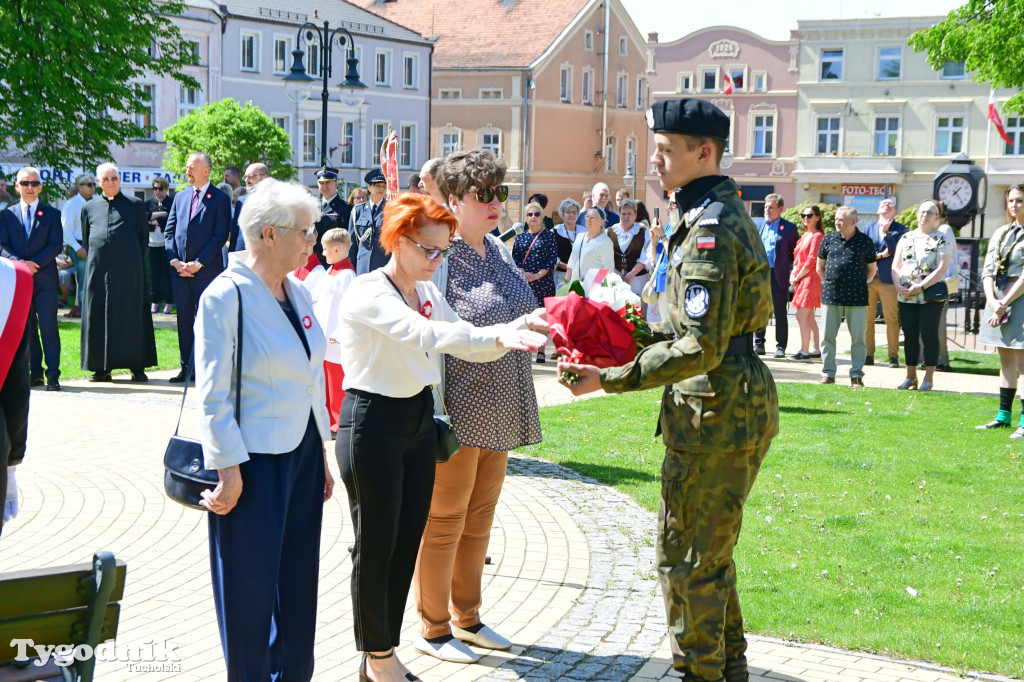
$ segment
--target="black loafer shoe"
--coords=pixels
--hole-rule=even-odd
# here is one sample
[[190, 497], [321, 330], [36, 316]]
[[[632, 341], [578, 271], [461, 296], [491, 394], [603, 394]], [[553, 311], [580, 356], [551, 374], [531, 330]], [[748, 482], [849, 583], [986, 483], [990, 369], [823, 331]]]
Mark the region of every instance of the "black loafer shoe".
[[61, 387], [57, 379], [46, 382], [46, 391], [61, 391]]
[[821, 358], [821, 354], [820, 350], [818, 351], [814, 351], [810, 352], [810, 357], [813, 359], [819, 359]]
[[185, 374], [184, 370], [175, 376], [168, 379], [168, 383], [184, 383], [186, 378], [186, 374]]
[[974, 427], [978, 430], [1000, 429], [1005, 428], [1010, 428], [1011, 424], [1006, 422], [1002, 422], [997, 420], [993, 420], [988, 423]]
[[45, 383], [45, 379], [42, 377], [31, 378], [30, 387], [43, 386]]
[[107, 372], [97, 372], [88, 377], [88, 381], [93, 382], [108, 382], [112, 381], [111, 373]]
[[834, 377], [822, 376], [817, 383], [822, 384], [834, 384], [835, 382]]
[[859, 387], [865, 387], [862, 378], [858, 377], [851, 377], [850, 381], [852, 386]]
[[864, 365], [871, 366], [875, 365], [874, 364], [874, 357], [869, 355], [865, 357]]
[[764, 344], [760, 344], [756, 343], [754, 346], [754, 350], [756, 354], [760, 356], [765, 356], [766, 352]]
[[888, 367], [893, 368], [899, 368], [900, 366], [898, 360], [898, 358], [894, 357], [890, 357], [888, 361]]
[[131, 382], [136, 383], [143, 383], [148, 382], [148, 377], [142, 370], [137, 372], [131, 372]]
[[952, 372], [951, 367], [949, 363], [939, 364], [935, 367], [937, 371], [946, 372]]

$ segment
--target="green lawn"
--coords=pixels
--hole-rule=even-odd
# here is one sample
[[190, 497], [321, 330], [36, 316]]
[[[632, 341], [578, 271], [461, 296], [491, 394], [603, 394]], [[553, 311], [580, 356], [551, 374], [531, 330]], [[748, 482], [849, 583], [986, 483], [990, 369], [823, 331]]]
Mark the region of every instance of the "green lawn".
[[[737, 557], [745, 620], [751, 632], [930, 661], [959, 668], [993, 671], [1016, 677], [1024, 676], [1024, 567], [1019, 543], [1024, 539], [1024, 442], [1008, 440], [1008, 431], [978, 432], [972, 427], [993, 418], [996, 398], [936, 393], [925, 394], [804, 384], [780, 384], [781, 427], [748, 501]], [[524, 451], [560, 463], [624, 491], [649, 509], [657, 509], [663, 448], [653, 435], [660, 391], [600, 398], [541, 410], [545, 442]]]
[[[61, 346], [61, 381], [67, 381], [87, 378], [91, 373], [81, 369], [81, 327], [80, 323], [60, 321], [59, 327]], [[178, 344], [176, 330], [156, 329], [155, 334], [158, 362], [156, 369], [174, 369], [180, 367]], [[130, 374], [128, 369], [112, 371], [112, 375]]]

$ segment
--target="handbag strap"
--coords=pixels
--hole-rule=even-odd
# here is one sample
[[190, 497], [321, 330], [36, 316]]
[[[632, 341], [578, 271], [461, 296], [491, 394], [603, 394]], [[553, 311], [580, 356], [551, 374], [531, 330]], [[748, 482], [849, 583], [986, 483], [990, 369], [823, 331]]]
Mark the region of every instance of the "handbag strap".
[[523, 258], [524, 266], [528, 258], [531, 251], [540, 235], [543, 233], [543, 229], [538, 232], [529, 245]]
[[[241, 294], [237, 283], [231, 282], [235, 288], [238, 303], [237, 326], [238, 330], [235, 357], [235, 421], [240, 424], [240, 388], [242, 345], [243, 318]], [[189, 384], [193, 373], [195, 356], [194, 349], [186, 370], [183, 395], [175, 430], [174, 435], [178, 435]]]

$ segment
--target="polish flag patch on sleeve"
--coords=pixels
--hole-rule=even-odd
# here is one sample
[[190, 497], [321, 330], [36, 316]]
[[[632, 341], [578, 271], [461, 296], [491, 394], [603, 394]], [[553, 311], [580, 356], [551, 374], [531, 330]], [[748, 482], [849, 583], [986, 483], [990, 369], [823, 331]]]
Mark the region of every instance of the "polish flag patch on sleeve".
[[696, 249], [714, 249], [716, 246], [716, 238], [713, 234], [708, 236], [700, 236], [696, 237]]

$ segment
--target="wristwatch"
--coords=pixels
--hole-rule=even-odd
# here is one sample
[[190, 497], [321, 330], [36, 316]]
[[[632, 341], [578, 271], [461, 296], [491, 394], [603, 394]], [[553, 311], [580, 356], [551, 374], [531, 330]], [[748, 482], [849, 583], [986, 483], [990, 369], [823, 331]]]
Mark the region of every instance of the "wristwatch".
[[203, 268], [203, 265], [201, 261], [196, 260], [195, 263], [197, 270], [197, 272]]

